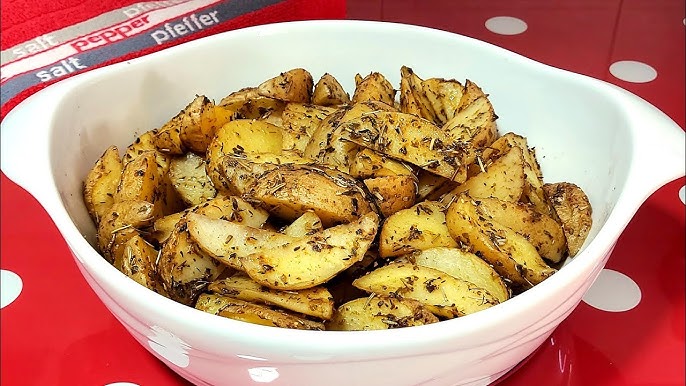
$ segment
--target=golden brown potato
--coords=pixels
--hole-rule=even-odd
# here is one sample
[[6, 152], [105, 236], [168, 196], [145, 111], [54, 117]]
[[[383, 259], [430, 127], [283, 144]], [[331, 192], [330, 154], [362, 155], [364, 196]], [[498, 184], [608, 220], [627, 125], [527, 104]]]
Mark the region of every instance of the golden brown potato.
[[314, 91], [312, 97], [312, 103], [316, 105], [325, 106], [334, 106], [351, 103], [349, 94], [345, 92], [344, 88], [340, 84], [335, 77], [328, 73], [325, 73], [319, 80], [314, 87]]
[[92, 219], [97, 225], [106, 212], [114, 203], [114, 193], [119, 185], [123, 166], [118, 150], [116, 146], [110, 146], [97, 161], [86, 177], [84, 184], [83, 195], [86, 207]]
[[406, 263], [391, 263], [391, 264], [378, 268], [352, 282], [354, 286], [370, 293], [417, 300], [433, 313], [446, 318], [453, 318], [470, 314], [498, 304], [498, 300], [485, 290], [477, 287], [470, 283], [435, 269], [423, 266]]
[[377, 111], [394, 111], [395, 109], [391, 106], [378, 101], [367, 101], [348, 106], [342, 107], [325, 119], [321, 123], [312, 134], [303, 154], [305, 157], [313, 159], [321, 163], [335, 168], [347, 174], [351, 165], [359, 149], [358, 145], [345, 139], [339, 127], [341, 123], [358, 118], [369, 113]]
[[287, 102], [311, 103], [311, 99], [313, 91], [313, 79], [311, 75], [307, 70], [301, 68], [297, 68], [285, 72], [260, 84], [257, 88], [259, 95]]
[[185, 148], [198, 153], [204, 153], [214, 135], [215, 130], [226, 122], [218, 122], [214, 115], [215, 109], [214, 103], [205, 96], [197, 96], [170, 124], [176, 124], [181, 126], [180, 135], [180, 139]]
[[[263, 119], [273, 124], [269, 119], [280, 116], [286, 105], [286, 102], [260, 95], [257, 88], [245, 88], [230, 94], [223, 98], [216, 107], [215, 115], [229, 116], [236, 119]], [[232, 119], [225, 119], [226, 122]]]
[[464, 106], [456, 113], [454, 117], [444, 124], [443, 129], [448, 133], [451, 138], [461, 141], [470, 143], [471, 149], [474, 153], [470, 155], [466, 162], [470, 164], [475, 160], [476, 154], [476, 150], [483, 148], [491, 144], [497, 137], [496, 115], [490, 102], [487, 97], [483, 96], [476, 99], [468, 105]]
[[429, 324], [439, 322], [438, 318], [429, 311], [419, 302], [411, 299], [403, 298], [396, 298], [372, 294], [368, 297], [355, 299], [345, 303], [338, 308], [333, 318], [327, 325], [327, 330], [346, 331], [379, 330], [406, 327]]
[[318, 106], [309, 104], [289, 103], [284, 110], [282, 115], [283, 119], [283, 150], [295, 150], [300, 155], [304, 154], [305, 149], [309, 141], [311, 136], [320, 124], [325, 118], [336, 110], [330, 107]]
[[440, 201], [446, 206], [450, 204], [455, 197], [462, 193], [468, 193], [471, 197], [476, 198], [494, 197], [502, 200], [515, 202], [519, 201], [523, 193], [525, 177], [524, 172], [524, 162], [521, 149], [515, 147], [496, 160], [484, 171], [470, 178], [442, 197]]
[[[158, 131], [154, 129], [146, 132], [137, 137], [135, 141], [128, 146], [123, 155], [122, 160], [123, 165], [125, 165], [132, 161], [144, 152], [146, 151], [157, 150], [155, 143], [155, 137]], [[169, 156], [158, 151], [157, 163], [163, 168], [167, 168], [170, 160]]]
[[321, 286], [295, 291], [281, 291], [268, 288], [260, 285], [244, 274], [238, 273], [228, 278], [212, 282], [208, 287], [209, 291], [222, 295], [253, 303], [259, 303], [271, 305], [302, 314], [312, 316], [320, 319], [327, 320], [333, 316], [334, 308], [333, 299], [330, 292], [325, 288]]
[[241, 256], [250, 255], [266, 245], [273, 246], [291, 243], [299, 239], [271, 230], [262, 229], [222, 219], [217, 219], [194, 213], [190, 213], [186, 215], [188, 231], [193, 241], [204, 253], [227, 266], [242, 271], [244, 270], [241, 260]]
[[456, 247], [457, 243], [451, 236], [447, 228], [443, 206], [436, 202], [425, 201], [417, 204], [410, 208], [399, 211], [388, 217], [384, 222], [380, 233], [379, 246], [380, 257], [390, 257], [403, 255], [412, 252], [439, 246]]
[[422, 81], [422, 91], [431, 104], [434, 112], [436, 116], [438, 125], [443, 125], [449, 121], [457, 114], [460, 109], [460, 103], [466, 88], [459, 82], [455, 80], [449, 80], [438, 78], [432, 78]]
[[296, 237], [301, 237], [308, 236], [323, 230], [323, 227], [320, 219], [314, 211], [307, 211], [295, 220], [283, 230], [283, 233], [289, 236]]
[[466, 165], [463, 159], [467, 153], [465, 144], [454, 141], [447, 133], [428, 121], [413, 115], [395, 112], [384, 112], [379, 111], [366, 114], [358, 118], [342, 122], [339, 127], [341, 138], [371, 149], [397, 159], [402, 160], [428, 171], [458, 182], [463, 182], [466, 178]]
[[158, 251], [151, 245], [146, 242], [139, 234], [134, 234], [123, 246], [123, 253], [114, 260], [114, 266], [124, 274], [140, 284], [166, 297], [167, 295], [157, 271], [156, 264], [158, 255]]
[[166, 292], [171, 299], [186, 305], [192, 305], [208, 284], [217, 278], [224, 271], [225, 266], [204, 252], [196, 244], [189, 235], [186, 219], [182, 218], [177, 224], [164, 244], [161, 250], [157, 268]]
[[197, 301], [195, 308], [212, 314], [249, 323], [286, 328], [313, 330], [324, 330], [324, 324], [320, 322], [315, 322], [287, 312], [283, 310], [272, 309], [267, 306], [252, 303], [226, 296], [214, 294], [202, 294]]
[[419, 170], [417, 174], [418, 180], [418, 186], [417, 201], [438, 201], [443, 195], [447, 193], [458, 185], [457, 183], [446, 178], [424, 170]]
[[152, 231], [151, 238], [161, 245], [166, 241], [178, 222], [188, 213], [194, 213], [206, 216], [213, 219], [220, 219], [259, 228], [265, 224], [268, 218], [268, 213], [263, 209], [254, 206], [242, 198], [234, 196], [219, 195], [207, 201], [183, 211], [168, 215], [158, 219], [154, 222]]
[[357, 82], [355, 91], [352, 100], [353, 104], [370, 101], [379, 101], [391, 106], [394, 104], [395, 98], [395, 91], [391, 83], [381, 74], [377, 72], [373, 72], [368, 75]]
[[280, 153], [283, 145], [283, 138], [282, 129], [267, 122], [243, 119], [239, 119], [227, 123], [217, 130], [207, 150], [206, 157], [207, 162], [206, 171], [215, 188], [228, 194], [234, 194], [238, 193], [235, 187], [229, 184], [229, 180], [223, 178], [221, 170], [224, 156], [228, 154], [239, 154], [255, 152]]
[[113, 263], [123, 252], [123, 246], [130, 238], [138, 234], [138, 230], [146, 227], [150, 225], [154, 218], [154, 208], [153, 204], [143, 201], [122, 201], [114, 203], [106, 210], [99, 223], [96, 236], [98, 248], [108, 262]]
[[259, 201], [263, 207], [273, 215], [288, 221], [292, 221], [311, 209], [318, 215], [325, 227], [341, 223], [345, 223], [353, 221], [365, 214], [377, 210], [373, 200], [364, 188], [363, 184], [348, 175], [331, 168], [308, 165], [288, 164], [281, 164], [261, 174], [257, 174], [253, 182], [244, 193], [245, 197]]
[[182, 200], [188, 205], [197, 205], [210, 199], [216, 196], [217, 192], [212, 183], [207, 175], [203, 158], [190, 151], [183, 156], [174, 158], [170, 164], [168, 176], [172, 185]]
[[532, 244], [525, 237], [489, 218], [480, 207], [479, 202], [462, 193], [448, 208], [446, 214], [446, 222], [450, 233], [461, 246], [467, 248], [487, 261], [504, 278], [525, 289], [541, 282], [557, 271], [548, 266], [542, 259]]
[[535, 150], [529, 147], [527, 139], [509, 131], [483, 150], [483, 161], [487, 166], [500, 155], [507, 153], [513, 147], [519, 147], [522, 151], [524, 163], [525, 182], [522, 199], [531, 203], [538, 212], [544, 214], [555, 217], [555, 214], [547, 200], [542, 188], [543, 186], [543, 176], [536, 158]]
[[184, 153], [189, 150], [201, 153], [205, 152], [217, 128], [231, 119], [232, 114], [221, 114], [222, 110], [216, 110], [213, 102], [205, 96], [196, 96], [196, 98], [173, 118], [163, 125], [155, 134], [154, 141], [157, 149], [163, 153], [173, 155], [179, 155]]
[[412, 168], [406, 164], [386, 156], [368, 148], [363, 148], [357, 152], [350, 167], [350, 173], [353, 177], [362, 179], [388, 176], [403, 175], [414, 176]]
[[401, 66], [401, 81], [400, 100], [401, 110], [405, 113], [412, 114], [425, 119], [434, 124], [441, 125], [441, 121], [437, 116], [432, 103], [424, 92], [423, 81], [412, 69], [406, 66]]
[[362, 259], [369, 248], [376, 235], [379, 222], [379, 218], [374, 212], [370, 212], [354, 222], [335, 226], [309, 236], [301, 238], [287, 244], [274, 245], [267, 244], [254, 253], [240, 257], [244, 271], [255, 281], [270, 288], [286, 290], [297, 290], [310, 288], [324, 283]]
[[567, 250], [566, 239], [562, 227], [551, 217], [538, 212], [531, 205], [500, 200], [495, 198], [480, 198], [474, 200], [478, 203], [482, 213], [499, 223], [513, 230], [526, 238], [536, 249], [542, 257], [554, 262], [558, 262], [565, 257]]
[[457, 248], [439, 247], [434, 247], [396, 258], [395, 262], [405, 262], [436, 269], [459, 279], [472, 283], [477, 287], [484, 289], [492, 295], [500, 302], [506, 301], [510, 296], [509, 290], [499, 274], [485, 261], [474, 254]]
[[120, 182], [114, 196], [114, 202], [131, 201], [146, 201], [154, 204], [160, 196], [160, 182], [162, 179], [163, 172], [157, 164], [155, 151], [146, 151], [130, 162], [124, 168], [122, 172]]
[[403, 209], [406, 209], [414, 205], [416, 197], [417, 189], [416, 178], [412, 175], [405, 174], [403, 175], [388, 175], [365, 179], [364, 183], [369, 190], [381, 213], [385, 218]]
[[567, 244], [570, 256], [575, 256], [581, 249], [592, 227], [592, 208], [588, 198], [581, 188], [574, 184], [565, 182], [557, 183], [543, 185], [543, 189], [560, 221], [567, 240]]

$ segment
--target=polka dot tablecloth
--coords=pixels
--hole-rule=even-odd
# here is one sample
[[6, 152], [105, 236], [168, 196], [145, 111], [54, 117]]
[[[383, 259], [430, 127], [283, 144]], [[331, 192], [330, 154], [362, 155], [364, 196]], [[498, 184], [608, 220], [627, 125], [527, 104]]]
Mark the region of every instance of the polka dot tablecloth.
[[[608, 263], [577, 309], [530, 358], [498, 383], [502, 385], [684, 385], [685, 357], [685, 181], [681, 178], [662, 187], [646, 201], [622, 235]], [[77, 271], [64, 241], [36, 201], [2, 175], [1, 217], [2, 221], [0, 295], [2, 342], [0, 381], [1, 385], [97, 385], [118, 386], [183, 385], [187, 384], [137, 343], [98, 300]], [[584, 0], [556, 1], [451, 1], [384, 1], [348, 0], [348, 18], [403, 22], [439, 28], [482, 39], [551, 65], [609, 81], [650, 101], [684, 128], [684, 44], [684, 1], [601, 1]], [[159, 331], [158, 347], [150, 347], [164, 356], [164, 331]], [[186, 358], [181, 356], [169, 359], [181, 366]], [[254, 378], [269, 381], [269, 371]]]

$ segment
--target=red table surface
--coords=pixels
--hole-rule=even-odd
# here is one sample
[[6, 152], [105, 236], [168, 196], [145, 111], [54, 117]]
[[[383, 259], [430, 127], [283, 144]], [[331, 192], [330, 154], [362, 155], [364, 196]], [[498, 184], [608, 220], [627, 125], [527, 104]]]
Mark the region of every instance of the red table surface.
[[[635, 93], [657, 106], [683, 127], [685, 123], [684, 1], [612, 0], [605, 1], [487, 0], [382, 1], [348, 0], [348, 17], [354, 19], [383, 20], [423, 25], [448, 30], [487, 41], [548, 64], [608, 81]], [[584, 302], [564, 321], [543, 346], [514, 372], [500, 381], [499, 385], [685, 385], [685, 237], [684, 178], [660, 188], [640, 209], [621, 237], [608, 263], [606, 273], [620, 272], [599, 285], [621, 298], [623, 288], [640, 289], [640, 302], [626, 312], [601, 311], [595, 301]], [[1, 226], [1, 269], [21, 276], [23, 287], [19, 297], [1, 311], [0, 384], [5, 385], [105, 385], [126, 381], [137, 385], [186, 385], [184, 381], [151, 355], [133, 339], [100, 302], [78, 272], [66, 245], [48, 216], [34, 199], [2, 175], [0, 204]], [[637, 83], [622, 80], [609, 73], [610, 64], [627, 60], [642, 62], [654, 68], [658, 76], [652, 81]], [[510, 16], [524, 21], [528, 29], [517, 35], [500, 35], [486, 28], [486, 20], [497, 16]], [[622, 287], [610, 279], [623, 277]]]

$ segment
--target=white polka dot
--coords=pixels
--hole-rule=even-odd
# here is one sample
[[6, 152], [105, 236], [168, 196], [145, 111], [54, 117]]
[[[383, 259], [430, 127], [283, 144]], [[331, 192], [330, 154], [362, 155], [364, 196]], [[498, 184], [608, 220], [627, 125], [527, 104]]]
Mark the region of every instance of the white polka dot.
[[248, 371], [250, 376], [255, 382], [264, 383], [269, 383], [275, 380], [280, 376], [276, 368], [272, 367], [256, 367], [254, 368], [249, 368]]
[[188, 355], [189, 345], [174, 335], [157, 326], [152, 327], [153, 336], [149, 336], [148, 344], [151, 349], [168, 361], [177, 366], [183, 368], [188, 367], [190, 360]]
[[528, 26], [523, 20], [514, 17], [506, 16], [500, 16], [496, 17], [489, 18], [485, 23], [485, 27], [492, 32], [503, 35], [513, 35], [520, 34], [527, 30]]
[[115, 382], [117, 383], [112, 383], [104, 385], [105, 386], [139, 386], [138, 384], [127, 382]]
[[679, 191], [679, 197], [682, 202], [682, 203], [686, 204], [686, 186], [682, 186], [682, 187]]
[[629, 277], [619, 272], [608, 269], [602, 270], [597, 279], [583, 298], [584, 302], [593, 307], [602, 310], [610, 312], [621, 312], [631, 310], [639, 304], [641, 299], [641, 291], [637, 284]]
[[657, 71], [649, 65], [641, 62], [628, 60], [626, 61], [620, 61], [613, 63], [610, 67], [610, 73], [618, 79], [634, 83], [645, 83], [654, 80], [657, 76]]
[[5, 307], [17, 299], [21, 292], [23, 287], [23, 283], [21, 279], [18, 275], [11, 271], [5, 270], [0, 270], [0, 309]]

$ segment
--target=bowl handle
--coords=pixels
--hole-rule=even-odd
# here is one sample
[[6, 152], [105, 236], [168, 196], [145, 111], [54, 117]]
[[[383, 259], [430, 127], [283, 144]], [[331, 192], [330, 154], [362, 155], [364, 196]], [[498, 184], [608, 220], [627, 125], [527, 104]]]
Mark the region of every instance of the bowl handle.
[[639, 97], [625, 90], [621, 90], [635, 139], [633, 146], [634, 155], [631, 168], [633, 187], [637, 193], [642, 192], [647, 197], [662, 186], [686, 174], [686, 136], [684, 130], [666, 114], [651, 104]]
[[9, 112], [0, 123], [0, 168], [7, 177], [36, 197], [55, 189], [50, 187], [50, 151], [49, 146], [51, 121], [60, 99], [58, 94], [61, 88], [53, 85], [27, 98]]

